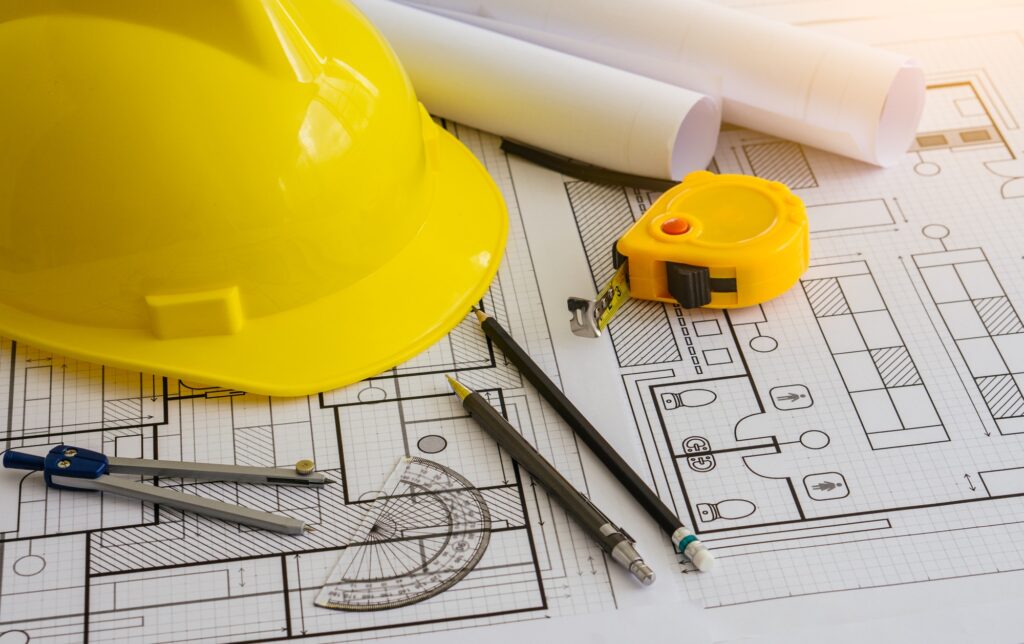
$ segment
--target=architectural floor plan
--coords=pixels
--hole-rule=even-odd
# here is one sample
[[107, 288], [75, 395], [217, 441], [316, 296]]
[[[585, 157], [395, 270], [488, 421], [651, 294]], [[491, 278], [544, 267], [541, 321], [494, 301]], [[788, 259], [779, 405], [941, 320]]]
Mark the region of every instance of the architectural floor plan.
[[[881, 170], [739, 128], [723, 131], [712, 170], [784, 181], [806, 202], [811, 223], [812, 266], [785, 296], [755, 308], [725, 312], [630, 301], [599, 341], [570, 335], [565, 298], [589, 295], [613, 273], [609, 248], [657, 195], [633, 189], [584, 183], [503, 155], [496, 137], [447, 123], [495, 177], [510, 209], [510, 241], [497, 278], [480, 305], [500, 321], [589, 414], [718, 556], [719, 570], [698, 575], [655, 536], [639, 545], [669, 562], [658, 591], [715, 607], [991, 574], [1024, 569], [1024, 262], [1024, 10], [1004, 6], [963, 19], [950, 12], [933, 27], [905, 15], [844, 22], [828, 2], [732, 3], [783, 17], [819, 7], [824, 28], [914, 55], [930, 75], [926, 111], [913, 148], [899, 167]], [[299, 538], [277, 535], [121, 498], [45, 488], [40, 474], [0, 470], [0, 642], [353, 641], [500, 625], [623, 608], [623, 576], [548, 496], [470, 421], [444, 380], [449, 373], [485, 395], [573, 482], [589, 492], [601, 469], [469, 317], [445, 339], [413, 360], [357, 385], [304, 398], [279, 399], [79, 362], [0, 338], [0, 427], [5, 447], [40, 452], [62, 442], [119, 456], [286, 467], [305, 457], [338, 483], [316, 491], [162, 479], [155, 484], [305, 519], [318, 529]], [[349, 548], [351, 568], [385, 579], [373, 592], [406, 592], [414, 600], [386, 610], [334, 610], [314, 604], [330, 572]], [[406, 498], [421, 479], [387, 480], [402, 458], [414, 459], [424, 478], [442, 473], [449, 485], [412, 511]], [[426, 589], [403, 582], [425, 571], [448, 576]], [[457, 496], [466, 515], [452, 517], [444, 494]], [[407, 553], [385, 571], [379, 562], [395, 552]], [[609, 367], [588, 373], [579, 360]]]
[[[361, 639], [613, 608], [615, 600], [602, 552], [470, 421], [443, 378], [449, 372], [492, 399], [573, 482], [587, 489], [574, 438], [492, 347], [472, 317], [441, 342], [410, 362], [359, 385], [306, 398], [277, 399], [79, 362], [4, 339], [0, 345], [0, 410], [6, 447], [43, 449], [61, 442], [118, 456], [285, 467], [307, 457], [338, 483], [318, 490], [161, 480], [160, 485], [184, 488], [187, 492], [302, 518], [317, 528], [303, 537], [277, 535], [115, 497], [46, 488], [40, 474], [1, 469], [2, 584], [0, 590], [0, 641], [262, 641], [324, 636], [331, 641]], [[466, 523], [463, 531], [487, 533], [472, 539], [480, 555], [470, 571], [449, 590], [409, 606], [378, 612], [342, 612], [314, 606], [314, 599], [345, 547], [416, 549], [403, 574], [444, 561], [459, 544], [436, 536], [453, 527], [447, 514], [396, 510], [379, 519], [387, 543], [373, 543], [358, 527], [398, 460], [407, 456], [425, 458], [448, 469], [485, 508], [487, 520]], [[498, 140], [454, 127], [505, 189], [511, 212], [510, 242], [500, 273], [481, 305], [501, 319], [547, 367], [553, 367], [552, 352], [538, 305], [529, 249], [517, 216], [507, 160], [497, 149]]]
[[[786, 183], [807, 203], [811, 227], [812, 263], [799, 285], [779, 299], [754, 308], [722, 312], [631, 301], [610, 326], [611, 344], [650, 480], [716, 552], [723, 569], [712, 575], [687, 575], [684, 591], [712, 606], [1017, 569], [1024, 566], [1021, 549], [1013, 546], [1024, 532], [1024, 307], [1024, 249], [1020, 234], [1024, 212], [1024, 138], [1019, 119], [1024, 106], [1024, 88], [1017, 70], [1024, 61], [1024, 40], [1019, 32], [1003, 32], [886, 43], [923, 61], [930, 75], [925, 114], [908, 161], [884, 172], [745, 130], [727, 129], [720, 140], [714, 171], [750, 174]], [[613, 274], [609, 246], [657, 195], [565, 179], [564, 184], [594, 288]], [[867, 544], [884, 543], [885, 558], [870, 567], [859, 561]], [[789, 575], [810, 558], [815, 566]]]

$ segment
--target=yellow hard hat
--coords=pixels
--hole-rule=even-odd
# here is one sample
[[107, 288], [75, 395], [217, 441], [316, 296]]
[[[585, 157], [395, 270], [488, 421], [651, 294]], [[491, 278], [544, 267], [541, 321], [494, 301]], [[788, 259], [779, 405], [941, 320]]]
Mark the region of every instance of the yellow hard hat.
[[508, 231], [501, 194], [473, 155], [425, 114], [393, 52], [366, 19], [348, 4], [337, 0], [176, 0], [172, 2], [133, 2], [122, 0], [24, 0], [0, 5], [0, 290], [0, 333], [34, 346], [91, 361], [273, 395], [300, 395], [348, 384], [399, 364], [444, 336], [483, 294], [497, 269]]

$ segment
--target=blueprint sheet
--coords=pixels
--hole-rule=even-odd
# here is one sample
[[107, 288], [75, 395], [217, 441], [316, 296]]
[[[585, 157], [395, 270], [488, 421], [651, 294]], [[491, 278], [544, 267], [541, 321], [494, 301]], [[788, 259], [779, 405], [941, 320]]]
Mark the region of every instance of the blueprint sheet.
[[[1021, 579], [1024, 506], [1024, 306], [1024, 136], [1020, 125], [1024, 107], [1024, 10], [1009, 3], [963, 11], [953, 3], [859, 3], [853, 16], [837, 2], [761, 2], [736, 5], [907, 53], [924, 63], [929, 83], [927, 104], [915, 143], [899, 167], [881, 171], [741, 129], [723, 131], [712, 170], [752, 174], [785, 182], [806, 202], [811, 224], [812, 264], [802, 281], [785, 296], [760, 307], [723, 313], [635, 302], [621, 312], [608, 334], [604, 370], [591, 365], [586, 374], [613, 370], [628, 405], [607, 399], [592, 402], [609, 427], [628, 427], [651, 482], [717, 553], [721, 566], [713, 574], [696, 574], [681, 565], [681, 592], [708, 605], [722, 637], [797, 633], [821, 639], [817, 626], [847, 624], [852, 637], [872, 619], [906, 622], [917, 627], [949, 616], [930, 612], [928, 606], [998, 602]], [[617, 233], [644, 210], [650, 194], [565, 181], [564, 196], [549, 198], [570, 203], [580, 257], [555, 262], [540, 275], [575, 275], [570, 267], [585, 262], [592, 276], [589, 285], [577, 280], [568, 288], [591, 291], [612, 273], [608, 248]], [[1020, 640], [1020, 620], [1003, 610], [1001, 619], [985, 622], [999, 637]], [[567, 295], [542, 278], [548, 309]], [[553, 320], [553, 334], [567, 356], [578, 350], [573, 338], [560, 337]], [[574, 231], [566, 226], [548, 249], [567, 248]], [[583, 384], [568, 379], [569, 389], [582, 396]], [[944, 635], [964, 639], [968, 633], [954, 629]]]
[[[657, 195], [580, 182], [502, 155], [496, 137], [446, 123], [482, 161], [504, 193], [511, 218], [505, 261], [482, 305], [509, 329], [719, 555], [719, 569], [699, 576], [673, 556], [666, 541], [469, 319], [415, 360], [354, 386], [305, 398], [279, 399], [87, 364], [0, 339], [0, 421], [5, 447], [40, 451], [63, 442], [116, 455], [286, 467], [307, 456], [340, 483], [318, 491], [162, 480], [159, 485], [304, 518], [318, 530], [302, 537], [280, 536], [114, 497], [45, 489], [39, 475], [0, 470], [0, 642], [348, 641], [421, 635], [424, 641], [582, 639], [625, 631], [647, 641], [749, 638], [819, 640], [826, 627], [836, 641], [870, 633], [897, 638], [911, 634], [964, 639], [980, 631], [994, 640], [1023, 632], [1010, 594], [1024, 568], [1024, 136], [1024, 10], [1009, 3], [973, 3], [969, 13], [944, 2], [928, 15], [881, 3], [859, 2], [855, 19], [838, 2], [735, 2], [731, 4], [911, 54], [930, 72], [927, 108], [916, 143], [899, 167], [883, 171], [741, 129], [724, 131], [712, 170], [747, 173], [788, 183], [807, 203], [812, 225], [812, 266], [802, 281], [782, 298], [754, 309], [721, 313], [633, 301], [599, 341], [570, 335], [565, 297], [590, 294], [611, 274], [610, 245]], [[357, 527], [399, 458], [427, 458], [456, 473], [486, 520], [446, 533], [443, 499], [382, 518], [374, 525], [381, 553], [411, 549], [400, 570], [365, 569], [388, 593], [421, 593], [421, 585], [405, 583], [441, 560], [462, 577], [446, 591], [392, 610], [353, 613], [318, 608], [312, 600], [347, 545], [375, 548]], [[640, 589], [602, 555], [553, 500], [473, 425], [448, 391], [445, 372], [488, 395], [541, 451], [636, 537], [660, 577], [651, 589]], [[458, 570], [463, 546], [480, 549], [470, 570]]]

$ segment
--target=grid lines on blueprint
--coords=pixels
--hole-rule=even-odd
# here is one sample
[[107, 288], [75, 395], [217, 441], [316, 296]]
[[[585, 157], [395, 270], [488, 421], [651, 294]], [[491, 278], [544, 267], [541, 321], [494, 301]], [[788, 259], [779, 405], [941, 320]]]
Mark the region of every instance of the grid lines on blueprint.
[[[1024, 62], [1024, 37], [998, 30], [983, 35], [910, 38], [885, 43], [922, 61], [929, 72], [926, 105], [919, 132], [902, 165], [883, 172], [755, 132], [734, 128], [722, 132], [713, 168], [787, 182], [807, 205], [812, 241], [812, 265], [795, 288], [778, 299], [753, 308], [721, 311], [642, 302], [613, 320], [608, 330], [649, 483], [694, 527], [723, 563], [714, 575], [698, 575], [681, 561], [679, 582], [685, 593], [712, 606], [1024, 569], [1024, 417], [1024, 251], [1019, 234], [1024, 208], [1023, 132], [1024, 87], [1014, 70]], [[611, 246], [657, 196], [616, 186], [595, 186], [566, 178], [565, 188], [578, 233], [581, 259], [598, 286], [610, 277]]]
[[[582, 490], [587, 486], [574, 438], [468, 318], [447, 337], [411, 361], [354, 386], [309, 397], [281, 399], [93, 365], [43, 352], [7, 339], [0, 340], [0, 410], [6, 447], [39, 451], [62, 442], [118, 456], [283, 467], [309, 457], [335, 483], [319, 490], [160, 478], [150, 483], [205, 497], [302, 518], [317, 530], [300, 537], [273, 534], [119, 497], [46, 488], [39, 473], [1, 471], [2, 593], [0, 597], [0, 640], [43, 642], [120, 641], [259, 642], [298, 639], [341, 641], [370, 639], [611, 609], [616, 607], [604, 556], [548, 496], [469, 420], [443, 378], [449, 372], [481, 392]], [[485, 164], [503, 192], [510, 211], [510, 238], [500, 272], [480, 305], [506, 325], [553, 375], [557, 370], [508, 165], [495, 137], [447, 124]], [[316, 607], [313, 600], [345, 548], [421, 554], [403, 559], [403, 575], [458, 573], [457, 581], [443, 592], [392, 610], [348, 612]], [[451, 549], [461, 543], [444, 517], [443, 493], [433, 493], [432, 503], [390, 504], [401, 509], [379, 517], [371, 537], [359, 527], [400, 457], [424, 458], [458, 475], [464, 494], [484, 507], [486, 520], [470, 524], [461, 532], [487, 531], [476, 541], [482, 552], [466, 569], [453, 571], [435, 562], [461, 561]], [[383, 592], [402, 588], [400, 581], [387, 580]]]

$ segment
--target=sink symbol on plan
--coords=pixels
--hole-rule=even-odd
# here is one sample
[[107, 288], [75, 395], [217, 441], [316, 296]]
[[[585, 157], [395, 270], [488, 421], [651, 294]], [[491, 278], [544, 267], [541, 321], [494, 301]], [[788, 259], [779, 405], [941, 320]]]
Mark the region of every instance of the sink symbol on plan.
[[699, 436], [692, 436], [685, 439], [682, 444], [684, 453], [689, 454], [694, 454], [687, 457], [687, 463], [691, 470], [698, 472], [706, 472], [710, 471], [716, 467], [716, 462], [713, 454], [700, 454], [703, 452], [711, 452], [711, 444], [706, 438]]

